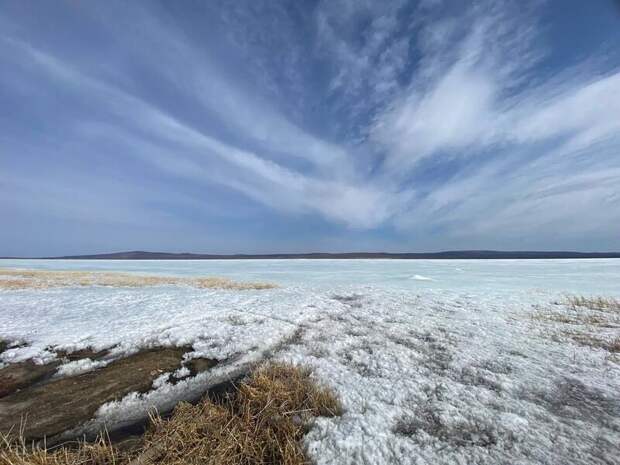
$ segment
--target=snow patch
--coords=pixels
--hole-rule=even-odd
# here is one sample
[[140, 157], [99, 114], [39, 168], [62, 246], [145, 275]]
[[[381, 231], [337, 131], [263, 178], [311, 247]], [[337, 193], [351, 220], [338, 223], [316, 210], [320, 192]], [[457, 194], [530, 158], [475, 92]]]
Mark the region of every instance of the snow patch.
[[59, 366], [54, 376], [57, 377], [62, 377], [73, 376], [94, 370], [95, 369], [103, 367], [107, 365], [110, 361], [94, 361], [88, 358], [67, 363]]

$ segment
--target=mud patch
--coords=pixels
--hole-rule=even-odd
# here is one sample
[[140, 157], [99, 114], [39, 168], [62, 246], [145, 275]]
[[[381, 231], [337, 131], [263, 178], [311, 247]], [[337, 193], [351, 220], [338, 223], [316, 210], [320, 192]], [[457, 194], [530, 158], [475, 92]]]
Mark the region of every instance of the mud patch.
[[0, 369], [0, 398], [5, 397], [19, 390], [48, 379], [52, 377], [61, 361], [57, 361], [44, 365], [36, 364], [31, 360], [12, 364]]
[[[149, 391], [153, 386], [153, 381], [165, 373], [174, 371], [181, 367], [184, 355], [192, 347], [162, 348], [146, 350], [122, 359], [114, 361], [102, 368], [76, 376], [52, 380], [42, 384], [34, 384], [12, 393], [0, 399], [0, 432], [7, 433], [12, 429], [19, 429], [21, 424], [27, 439], [32, 440], [52, 437], [82, 424], [90, 420], [100, 406], [111, 401], [118, 401], [131, 392], [143, 393]], [[54, 364], [41, 366], [42, 373], [48, 374], [50, 369], [56, 369]], [[213, 361], [207, 365], [195, 366], [193, 370], [198, 371], [213, 367]]]
[[353, 308], [359, 308], [363, 305], [361, 303], [363, 296], [359, 294], [343, 295], [336, 294], [331, 296], [331, 300], [332, 299], [347, 305]]
[[189, 369], [190, 376], [195, 376], [214, 367], [218, 364], [218, 360], [206, 358], [193, 358], [184, 365]]

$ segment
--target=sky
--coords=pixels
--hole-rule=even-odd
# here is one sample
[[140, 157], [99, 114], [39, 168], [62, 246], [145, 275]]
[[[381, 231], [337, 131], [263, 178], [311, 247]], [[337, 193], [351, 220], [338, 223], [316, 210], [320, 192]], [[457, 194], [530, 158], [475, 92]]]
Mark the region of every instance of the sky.
[[410, 252], [465, 249], [620, 251], [620, 3], [613, 0], [482, 0], [465, 2], [461, 0], [193, 1], [0, 1], [0, 256], [42, 256], [134, 250], [217, 253], [380, 251]]

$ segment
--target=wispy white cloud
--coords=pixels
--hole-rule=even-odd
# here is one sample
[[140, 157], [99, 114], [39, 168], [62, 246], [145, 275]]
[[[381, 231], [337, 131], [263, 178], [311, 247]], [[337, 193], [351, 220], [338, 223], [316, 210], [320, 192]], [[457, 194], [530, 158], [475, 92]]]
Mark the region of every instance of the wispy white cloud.
[[[316, 42], [302, 47], [286, 11], [278, 8], [274, 26], [282, 25], [276, 43], [265, 29], [239, 40], [236, 46], [260, 74], [255, 84], [219, 62], [212, 49], [193, 42], [193, 37], [146, 5], [128, 6], [124, 18], [110, 22], [105, 9], [92, 7], [103, 33], [126, 45], [117, 64], [120, 68], [134, 62], [173, 96], [191, 103], [191, 112], [178, 111], [174, 102], [155, 99], [141, 89], [140, 74], [104, 72], [81, 54], [59, 54], [21, 38], [3, 39], [0, 52], [28, 71], [34, 93], [39, 82], [50, 82], [73, 102], [91, 109], [85, 118], [81, 110], [57, 123], [64, 136], [83, 145], [113, 142], [119, 153], [165, 176], [198, 186], [219, 186], [287, 217], [319, 216], [327, 221], [357, 229], [393, 228], [403, 236], [424, 232], [427, 238], [441, 230], [438, 240], [479, 241], [499, 236], [517, 239], [522, 236], [551, 238], [561, 229], [568, 238], [587, 233], [612, 239], [602, 231], [620, 223], [620, 71], [593, 59], [548, 70], [544, 65], [551, 46], [537, 26], [534, 7], [507, 2], [478, 2], [456, 16], [440, 2], [426, 1], [413, 8], [405, 1], [383, 2], [320, 2], [310, 17]], [[283, 68], [297, 67], [283, 78], [287, 89], [300, 94], [294, 105], [303, 105], [317, 94], [304, 94], [304, 68], [320, 63], [326, 75], [322, 105], [336, 107], [347, 121], [332, 121], [351, 130], [322, 134], [303, 125], [303, 119], [277, 98], [277, 81], [268, 74], [287, 71], [275, 69], [273, 59], [251, 58], [252, 53], [271, 53], [273, 44], [286, 42], [287, 34], [295, 44], [281, 61]], [[28, 91], [17, 73], [2, 73], [3, 82], [13, 88]], [[142, 200], [118, 211], [127, 217], [144, 206], [149, 194], [134, 194]], [[180, 194], [179, 203], [191, 200], [208, 203], [209, 199]], [[247, 13], [226, 24], [252, 20]], [[89, 212], [76, 206], [75, 216]]]
[[450, 30], [455, 27], [453, 19], [445, 19], [424, 43], [422, 63], [408, 88], [392, 102], [392, 107], [378, 117], [372, 132], [374, 139], [388, 148], [390, 161], [396, 170], [402, 171], [403, 164], [412, 166], [421, 159], [438, 154], [463, 155], [483, 149], [492, 144], [533, 143], [560, 136], [570, 135], [572, 141], [586, 143], [618, 132], [620, 108], [620, 74], [616, 69], [602, 74], [596, 67], [588, 69], [587, 64], [562, 70], [555, 76], [534, 76], [530, 68], [544, 57], [544, 47], [533, 40], [537, 36], [532, 17], [507, 14], [505, 10], [487, 12], [474, 9], [469, 31], [458, 43], [459, 33]]
[[[212, 137], [132, 95], [84, 74], [51, 56], [24, 44], [19, 44], [23, 52], [42, 67], [51, 77], [61, 80], [67, 88], [96, 100], [98, 108], [111, 113], [117, 122], [123, 120], [123, 126], [136, 128], [134, 135], [105, 124], [77, 122], [73, 128], [91, 135], [98, 132], [114, 138], [132, 149], [128, 153], [168, 173], [202, 182], [221, 184], [239, 191], [255, 200], [278, 210], [295, 213], [315, 212], [331, 220], [354, 227], [367, 228], [377, 226], [390, 217], [394, 209], [394, 199], [378, 188], [343, 178], [342, 173], [324, 173], [314, 176], [291, 169], [274, 161]], [[319, 150], [330, 145], [322, 141], [308, 140], [309, 136], [300, 136], [294, 131], [285, 131], [281, 137], [292, 139], [301, 150]], [[157, 141], [167, 143], [168, 149], [157, 147]], [[285, 145], [278, 148], [284, 151], [295, 149]], [[338, 163], [331, 168], [338, 169]], [[336, 149], [344, 154], [343, 149]]]
[[376, 119], [370, 133], [372, 139], [386, 155], [382, 175], [388, 179], [403, 181], [416, 174], [426, 161], [447, 164], [456, 159], [471, 159], [466, 168], [440, 182], [395, 216], [395, 223], [406, 230], [443, 227], [452, 235], [463, 237], [538, 237], [541, 242], [560, 232], [573, 238], [614, 224], [620, 216], [620, 180], [617, 169], [620, 164], [620, 71], [602, 68], [594, 61], [565, 68], [547, 76], [533, 72], [532, 66], [544, 61], [545, 45], [540, 43], [533, 18], [517, 15], [513, 17], [491, 9], [490, 13], [475, 9], [467, 33], [456, 42], [459, 33], [451, 19], [444, 19], [438, 31], [427, 34], [422, 48], [425, 54], [411, 82]]

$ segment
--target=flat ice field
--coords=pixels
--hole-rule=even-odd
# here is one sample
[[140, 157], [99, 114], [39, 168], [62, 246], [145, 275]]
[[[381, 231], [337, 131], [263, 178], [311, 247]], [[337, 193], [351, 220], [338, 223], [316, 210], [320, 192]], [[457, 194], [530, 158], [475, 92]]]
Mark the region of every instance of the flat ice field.
[[[199, 389], [205, 378], [246, 363], [271, 357], [313, 366], [316, 377], [333, 388], [342, 401], [345, 412], [341, 417], [317, 420], [305, 439], [310, 456], [317, 464], [620, 464], [620, 355], [612, 346], [620, 336], [620, 312], [568, 306], [566, 295], [620, 297], [620, 260], [591, 260], [446, 260], [442, 261], [372, 260], [127, 261], [0, 260], [1, 269], [96, 270], [176, 277], [217, 276], [244, 282], [270, 282], [279, 286], [272, 289], [205, 289], [179, 284], [156, 284], [148, 287], [82, 286], [0, 290], [0, 338], [29, 344], [7, 350], [0, 357], [5, 364], [33, 357], [42, 362], [54, 356], [47, 348], [111, 348], [118, 356], [145, 347], [192, 344], [196, 355], [226, 360], [211, 372], [173, 386], [160, 381], [148, 395], [133, 395], [98, 410], [97, 418], [110, 423], [146, 411], [149, 405], [165, 406]], [[60, 375], [94, 369], [102, 362], [79, 361], [60, 366]]]

